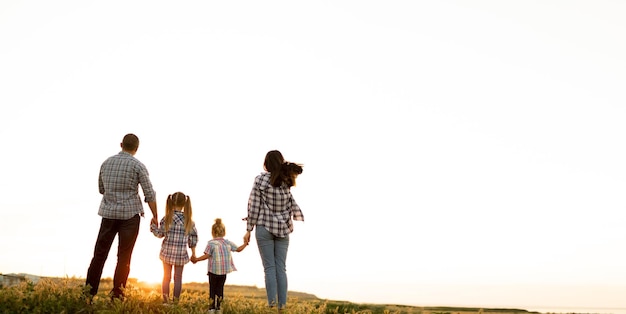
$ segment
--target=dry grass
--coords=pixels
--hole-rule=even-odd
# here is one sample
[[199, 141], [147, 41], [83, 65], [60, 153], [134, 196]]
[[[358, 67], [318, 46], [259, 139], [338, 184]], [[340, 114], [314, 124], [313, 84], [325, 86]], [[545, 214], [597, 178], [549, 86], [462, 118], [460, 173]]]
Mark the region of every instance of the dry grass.
[[[25, 282], [15, 286], [0, 289], [0, 313], [207, 313], [209, 300], [208, 295], [208, 283], [194, 283], [184, 284], [180, 299], [177, 304], [163, 306], [160, 290], [160, 285], [139, 283], [134, 279], [129, 280], [126, 295], [126, 299], [122, 302], [118, 300], [111, 301], [107, 294], [112, 285], [110, 279], [102, 279], [99, 294], [89, 302], [85, 295], [84, 279], [74, 278], [44, 278], [37, 283]], [[390, 314], [528, 314], [528, 311], [513, 309], [491, 309], [440, 307], [421, 307], [394, 305], [357, 304], [350, 302], [323, 300], [313, 295], [300, 292], [289, 292], [287, 308], [285, 314], [315, 313]], [[225, 296], [222, 306], [224, 313], [276, 313], [276, 309], [269, 309], [266, 304], [265, 289], [256, 287], [226, 285]]]

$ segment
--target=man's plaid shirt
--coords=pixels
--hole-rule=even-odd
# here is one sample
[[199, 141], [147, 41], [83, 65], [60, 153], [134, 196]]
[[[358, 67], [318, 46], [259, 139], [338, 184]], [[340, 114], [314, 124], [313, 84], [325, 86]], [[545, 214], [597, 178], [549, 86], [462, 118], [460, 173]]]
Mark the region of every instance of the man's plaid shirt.
[[106, 159], [101, 166], [99, 174], [99, 192], [103, 195], [98, 214], [104, 218], [125, 220], [129, 219], [138, 214], [143, 215], [144, 211], [142, 202], [138, 193], [138, 186], [141, 185], [146, 202], [156, 201], [156, 196], [151, 183], [147, 169], [142, 163], [129, 153], [122, 151], [117, 154]]
[[256, 177], [249, 199], [248, 204], [247, 231], [252, 231], [255, 225], [259, 225], [265, 227], [269, 232], [278, 237], [284, 237], [293, 231], [293, 224], [292, 219], [300, 221], [304, 221], [303, 213], [291, 194], [290, 188], [286, 185], [278, 187], [273, 187], [270, 183], [270, 172], [264, 172]]

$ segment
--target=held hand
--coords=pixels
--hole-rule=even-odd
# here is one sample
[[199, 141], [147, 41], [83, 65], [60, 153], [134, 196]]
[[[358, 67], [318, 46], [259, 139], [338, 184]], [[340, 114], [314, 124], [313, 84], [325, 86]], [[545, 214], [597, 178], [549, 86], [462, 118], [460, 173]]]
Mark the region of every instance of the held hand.
[[157, 225], [156, 226], [158, 229], [158, 218], [155, 216], [153, 216], [151, 220], [151, 224]]
[[247, 231], [243, 238], [243, 241], [245, 245], [248, 245], [250, 240], [250, 231]]

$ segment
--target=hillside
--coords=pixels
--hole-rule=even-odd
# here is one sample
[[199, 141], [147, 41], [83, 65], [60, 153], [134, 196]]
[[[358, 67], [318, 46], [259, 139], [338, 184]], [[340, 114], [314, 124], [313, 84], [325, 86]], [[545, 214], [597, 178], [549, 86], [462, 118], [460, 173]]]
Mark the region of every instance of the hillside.
[[[112, 284], [112, 278], [105, 278], [101, 280], [100, 292], [94, 304], [86, 305], [81, 291], [85, 280], [81, 278], [52, 278], [31, 276], [26, 274], [9, 274], [4, 276], [13, 278], [13, 282], [9, 285], [0, 286], [0, 313], [10, 313], [12, 305], [19, 309], [25, 308], [33, 312], [83, 311], [87, 305], [89, 312], [111, 312], [110, 306], [114, 305], [113, 313], [139, 312], [158, 313], [204, 313], [208, 298], [208, 283], [184, 283], [180, 303], [172, 308], [163, 309], [161, 305], [160, 284], [147, 284], [130, 277], [128, 284], [129, 291], [127, 300], [122, 304], [110, 304], [106, 295]], [[355, 313], [382, 314], [386, 313], [407, 314], [525, 314], [534, 313], [522, 309], [482, 308], [439, 306], [424, 307], [388, 304], [361, 304], [344, 301], [319, 299], [316, 295], [303, 292], [289, 291], [288, 313]], [[267, 313], [264, 288], [252, 286], [225, 285], [225, 301], [231, 313]], [[15, 281], [16, 277], [23, 280]]]

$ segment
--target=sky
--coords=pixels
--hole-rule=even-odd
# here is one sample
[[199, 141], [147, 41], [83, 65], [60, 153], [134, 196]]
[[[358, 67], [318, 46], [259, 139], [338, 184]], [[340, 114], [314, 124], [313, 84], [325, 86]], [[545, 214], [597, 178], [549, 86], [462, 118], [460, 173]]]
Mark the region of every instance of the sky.
[[[287, 263], [290, 290], [312, 293], [324, 299], [369, 303], [495, 307], [626, 307], [626, 232], [624, 215], [626, 182], [626, 92], [626, 19], [626, 3], [621, 1], [228, 1], [4, 1], [0, 2], [0, 141], [3, 147], [0, 168], [0, 272], [85, 278], [99, 228], [97, 175], [101, 162], [120, 151], [119, 144], [126, 133], [137, 133], [141, 143], [136, 157], [146, 165], [157, 194], [159, 215], [163, 215], [166, 196], [179, 190], [191, 196], [202, 252], [215, 218], [223, 218], [229, 239], [242, 243], [249, 192], [267, 151], [279, 149], [287, 160], [304, 164], [304, 171], [291, 191], [305, 214], [305, 222], [295, 222]], [[147, 206], [132, 261], [130, 277], [147, 282], [161, 282], [160, 241], [149, 232], [149, 210]], [[237, 271], [228, 275], [227, 284], [264, 286], [263, 269], [255, 244], [234, 255]], [[206, 282], [206, 263], [185, 266], [183, 282]], [[113, 277], [117, 250], [114, 245], [102, 276]]]

